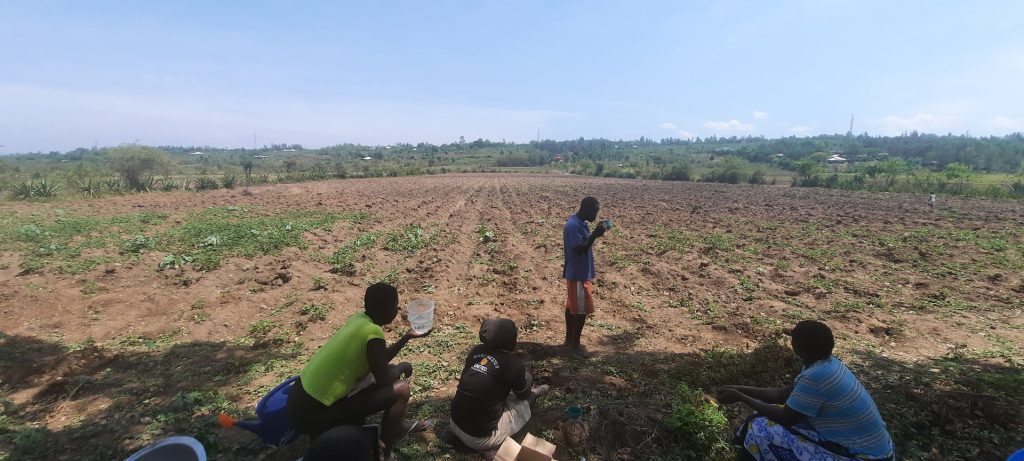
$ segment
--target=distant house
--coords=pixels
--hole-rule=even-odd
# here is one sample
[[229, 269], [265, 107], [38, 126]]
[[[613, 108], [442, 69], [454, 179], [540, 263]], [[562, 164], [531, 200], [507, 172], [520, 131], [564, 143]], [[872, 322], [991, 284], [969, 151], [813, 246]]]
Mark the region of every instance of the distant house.
[[565, 159], [563, 155], [555, 155], [553, 158], [553, 162], [556, 163], [562, 163], [566, 160]]
[[847, 163], [847, 159], [842, 157], [837, 154], [833, 154], [832, 156], [826, 159], [826, 163], [835, 165], [836, 164], [843, 164]]
[[292, 149], [291, 148], [287, 149], [283, 149], [283, 152], [296, 152], [296, 149]]
[[266, 159], [270, 158], [269, 156], [265, 155], [256, 155], [252, 157], [255, 159]]
[[372, 160], [372, 157], [368, 156], [366, 156], [362, 158], [362, 160], [367, 161]]
[[200, 151], [196, 151], [189, 153], [189, 155], [204, 155], [204, 153]]

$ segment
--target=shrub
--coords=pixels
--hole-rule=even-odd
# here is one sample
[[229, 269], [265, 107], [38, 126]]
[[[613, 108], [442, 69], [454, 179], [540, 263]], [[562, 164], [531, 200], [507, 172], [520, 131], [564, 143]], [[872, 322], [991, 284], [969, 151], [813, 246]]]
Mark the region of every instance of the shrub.
[[237, 177], [233, 174], [229, 174], [225, 173], [221, 180], [221, 184], [223, 188], [228, 189], [234, 189], [237, 182]]
[[715, 401], [698, 390], [692, 390], [685, 384], [680, 384], [671, 402], [671, 412], [665, 422], [674, 435], [683, 445], [697, 453], [708, 454], [709, 459], [722, 457], [733, 450], [729, 443], [729, 432], [728, 419]]
[[60, 189], [59, 185], [48, 182], [44, 178], [37, 181], [25, 182], [16, 184], [12, 190], [13, 198], [20, 200], [25, 200], [35, 198], [51, 198], [55, 197]]
[[217, 189], [221, 186], [218, 181], [212, 178], [204, 176], [200, 176], [200, 177], [194, 180], [193, 186], [193, 190], [198, 191], [209, 190], [213, 190]]
[[109, 149], [107, 156], [111, 169], [119, 174], [125, 181], [130, 189], [137, 191], [146, 191], [149, 184], [144, 179], [146, 174], [166, 167], [169, 162], [164, 151], [156, 148], [134, 144], [128, 144]]

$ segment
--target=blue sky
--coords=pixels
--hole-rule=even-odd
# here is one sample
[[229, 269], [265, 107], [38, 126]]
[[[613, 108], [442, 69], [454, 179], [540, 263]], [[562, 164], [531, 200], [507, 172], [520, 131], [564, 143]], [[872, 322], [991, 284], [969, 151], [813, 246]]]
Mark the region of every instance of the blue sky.
[[762, 135], [770, 137], [846, 132], [853, 113], [856, 133], [897, 134], [906, 131], [984, 135], [1024, 131], [1024, 2], [1016, 1], [569, 1], [442, 1], [304, 2], [294, 1], [196, 2], [0, 1], [0, 146], [0, 153], [59, 150], [126, 143], [251, 147], [256, 143], [299, 143], [310, 148], [340, 143], [451, 142], [459, 138], [526, 141], [538, 136], [553, 139]]

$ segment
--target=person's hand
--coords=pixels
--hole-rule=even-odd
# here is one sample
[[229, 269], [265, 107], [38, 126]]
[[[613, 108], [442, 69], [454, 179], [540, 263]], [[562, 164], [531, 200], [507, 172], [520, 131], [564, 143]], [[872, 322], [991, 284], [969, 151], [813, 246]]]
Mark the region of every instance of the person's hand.
[[728, 404], [735, 403], [743, 399], [743, 394], [736, 389], [730, 386], [723, 386], [718, 389], [717, 394], [717, 399], [720, 404]]
[[604, 226], [603, 222], [596, 226], [596, 227], [592, 233], [595, 237], [600, 237], [604, 235], [607, 230]]
[[406, 379], [411, 376], [413, 372], [413, 368], [410, 362], [402, 362], [394, 365], [394, 370], [398, 375], [401, 379]]
[[425, 337], [429, 335], [433, 330], [433, 328], [422, 333], [418, 333], [411, 329], [405, 333], [405, 337], [409, 339], [413, 339]]

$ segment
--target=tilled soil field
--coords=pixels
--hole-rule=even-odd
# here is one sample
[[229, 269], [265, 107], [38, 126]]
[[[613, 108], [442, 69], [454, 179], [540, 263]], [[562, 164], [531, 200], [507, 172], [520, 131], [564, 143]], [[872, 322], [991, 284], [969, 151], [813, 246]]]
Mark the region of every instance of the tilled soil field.
[[[154, 193], [55, 203], [5, 203], [0, 215], [0, 459], [95, 459], [119, 459], [159, 437], [181, 433], [198, 436], [216, 459], [296, 459], [306, 441], [277, 449], [257, 447], [251, 434], [214, 425], [217, 412], [249, 417], [260, 396], [300, 366], [360, 306], [364, 287], [379, 279], [397, 284], [403, 301], [424, 296], [437, 301], [436, 328], [429, 338], [412, 341], [398, 358], [414, 364], [413, 416], [436, 418], [434, 430], [406, 441], [397, 455], [406, 459], [478, 459], [446, 445], [447, 408], [465, 355], [483, 318], [499, 316], [515, 320], [535, 377], [554, 389], [535, 411], [528, 430], [558, 443], [560, 459], [703, 459], [714, 455], [695, 451], [666, 423], [678, 383], [708, 392], [722, 384], [783, 385], [799, 371], [780, 332], [800, 319], [822, 319], [837, 333], [837, 351], [874, 395], [906, 459], [999, 459], [1024, 442], [1022, 343], [1024, 339], [1024, 206], [1020, 202], [942, 198], [934, 211], [918, 196], [779, 187], [615, 180], [551, 174], [486, 176], [481, 174], [316, 182], [197, 193]], [[601, 218], [612, 218], [616, 227], [596, 244], [595, 314], [583, 335], [593, 359], [566, 358], [557, 348], [563, 337], [562, 225], [588, 194], [601, 200]], [[584, 406], [584, 423], [567, 423], [561, 413], [568, 404]], [[743, 419], [743, 409], [723, 408], [733, 427]], [[398, 320], [385, 330], [395, 339], [407, 328]], [[225, 222], [253, 227], [238, 235], [226, 229]]]

